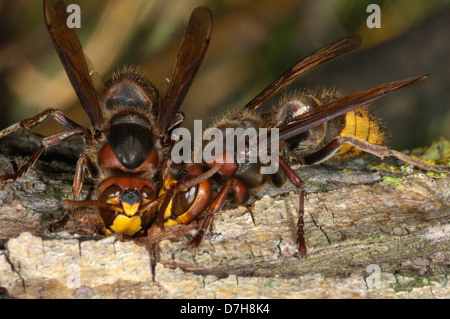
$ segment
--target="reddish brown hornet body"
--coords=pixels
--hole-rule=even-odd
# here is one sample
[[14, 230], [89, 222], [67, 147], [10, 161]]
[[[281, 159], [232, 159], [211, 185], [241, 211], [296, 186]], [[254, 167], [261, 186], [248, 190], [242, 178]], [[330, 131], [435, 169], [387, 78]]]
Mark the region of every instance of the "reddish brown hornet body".
[[[300, 255], [306, 255], [303, 220], [305, 191], [303, 180], [290, 167], [289, 162], [294, 161], [301, 164], [316, 164], [339, 152], [344, 153], [350, 150], [341, 148], [344, 143], [380, 157], [393, 156], [422, 168], [450, 172], [449, 168], [427, 164], [381, 146], [382, 139], [371, 139], [375, 130], [366, 138], [351, 129], [351, 118], [356, 123], [365, 122], [378, 130], [376, 123], [362, 107], [393, 91], [419, 83], [426, 77], [421, 76], [381, 85], [346, 96], [319, 93], [297, 94], [283, 100], [273, 114], [261, 115], [256, 112], [261, 105], [294, 81], [316, 67], [359, 47], [360, 37], [348, 37], [335, 41], [307, 57], [288, 70], [239, 111], [212, 125], [226, 135], [227, 128], [279, 128], [279, 136], [269, 135], [262, 147], [271, 150], [272, 142], [280, 143], [280, 154], [270, 154], [279, 164], [279, 170], [271, 174], [261, 174], [260, 169], [268, 165], [260, 161], [239, 163], [235, 156], [240, 153], [249, 160], [251, 147], [217, 153], [211, 162], [174, 164], [169, 155], [175, 141], [171, 139], [172, 131], [182, 123], [183, 116], [178, 110], [205, 55], [211, 34], [212, 19], [209, 9], [205, 6], [194, 9], [188, 24], [166, 93], [161, 97], [151, 83], [130, 69], [118, 73], [100, 89], [96, 73], [88, 66], [76, 33], [66, 25], [67, 13], [62, 0], [44, 0], [45, 21], [52, 41], [84, 110], [89, 118], [92, 127], [86, 128], [72, 121], [59, 110], [49, 109], [31, 118], [12, 125], [0, 132], [0, 138], [20, 128], [29, 130], [50, 116], [65, 126], [66, 131], [43, 139], [41, 145], [28, 161], [13, 174], [0, 177], [4, 181], [18, 179], [34, 164], [45, 149], [73, 136], [80, 136], [85, 140], [86, 150], [78, 159], [73, 186], [73, 200], [64, 201], [66, 205], [73, 207], [97, 206], [105, 233], [115, 232], [133, 236], [144, 234], [151, 225], [166, 226], [189, 223], [202, 213], [207, 212], [203, 224], [191, 243], [199, 245], [216, 212], [220, 209], [231, 192], [238, 203], [246, 202], [252, 190], [268, 183], [281, 188], [287, 177], [299, 191], [298, 227], [297, 236]], [[86, 171], [95, 182], [96, 199], [78, 201]], [[213, 199], [209, 178], [217, 173], [225, 183]], [[55, 224], [56, 228], [63, 226], [70, 216], [70, 209], [61, 221]], [[232, 160], [223, 163], [224, 157]]]
[[[384, 140], [377, 121], [371, 117], [364, 106], [393, 91], [419, 83], [427, 76], [421, 76], [381, 85], [343, 97], [334, 91], [300, 92], [283, 99], [271, 114], [259, 114], [255, 111], [265, 102], [288, 85], [314, 68], [330, 60], [359, 47], [360, 37], [348, 37], [334, 42], [307, 57], [292, 67], [271, 84], [241, 110], [232, 114], [212, 125], [221, 131], [224, 137], [228, 128], [250, 129], [269, 128], [279, 128], [279, 136], [275, 138], [281, 143], [281, 153], [274, 155], [279, 164], [279, 170], [269, 175], [261, 174], [260, 169], [268, 164], [259, 162], [249, 162], [251, 145], [246, 144], [244, 148], [246, 161], [239, 164], [235, 155], [244, 150], [234, 148], [231, 153], [217, 153], [214, 161], [204, 164], [205, 167], [216, 168], [225, 183], [207, 209], [205, 218], [199, 230], [190, 243], [195, 246], [199, 245], [216, 213], [221, 209], [229, 193], [233, 193], [235, 200], [239, 203], [243, 203], [248, 199], [250, 190], [260, 187], [268, 182], [277, 187], [281, 187], [287, 178], [300, 191], [297, 228], [298, 249], [301, 256], [305, 256], [307, 251], [304, 235], [304, 200], [306, 193], [303, 181], [291, 168], [286, 159], [305, 165], [317, 164], [335, 155], [355, 155], [360, 150], [373, 154], [382, 158], [386, 156], [394, 156], [425, 170], [450, 171], [450, 168], [428, 164], [387, 148], [380, 145]], [[274, 137], [269, 137], [265, 145], [269, 148]], [[233, 160], [227, 162], [223, 159], [228, 157]], [[178, 192], [191, 192], [187, 189]], [[169, 201], [166, 197], [165, 202]]]
[[[160, 98], [158, 92], [149, 81], [131, 70], [126, 70], [117, 74], [102, 87], [97, 86], [98, 81], [96, 73], [89, 68], [76, 33], [66, 25], [67, 17], [66, 8], [62, 0], [44, 0], [44, 16], [51, 39], [82, 105], [91, 122], [91, 128], [85, 128], [72, 121], [59, 110], [50, 109], [30, 119], [14, 124], [0, 133], [0, 137], [20, 128], [29, 129], [51, 116], [66, 127], [67, 131], [43, 139], [42, 144], [29, 161], [12, 175], [2, 176], [2, 180], [16, 180], [33, 165], [46, 147], [50, 147], [72, 136], [82, 136], [86, 145], [86, 150], [78, 160], [73, 186], [73, 200], [64, 202], [73, 207], [98, 206], [99, 217], [104, 226], [105, 233], [114, 232], [132, 235], [144, 234], [147, 229], [156, 219], [157, 207], [146, 205], [156, 199], [158, 194], [159, 172], [164, 159], [171, 129], [183, 120], [182, 114], [177, 112], [203, 59], [209, 42], [211, 29], [211, 13], [207, 7], [199, 7], [192, 13], [174, 68], [168, 89], [164, 97]], [[76, 201], [81, 191], [86, 170], [96, 182], [96, 200]], [[63, 220], [55, 224], [56, 229], [63, 226], [72, 212], [68, 211]]]

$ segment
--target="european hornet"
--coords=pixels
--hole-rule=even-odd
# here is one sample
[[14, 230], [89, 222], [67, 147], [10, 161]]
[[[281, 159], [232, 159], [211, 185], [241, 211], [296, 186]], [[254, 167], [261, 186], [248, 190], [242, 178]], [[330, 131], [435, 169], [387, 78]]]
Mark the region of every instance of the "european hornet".
[[[158, 193], [159, 171], [170, 143], [170, 131], [182, 122], [183, 116], [178, 110], [204, 57], [210, 38], [212, 20], [210, 10], [205, 6], [196, 8], [191, 15], [174, 67], [171, 79], [164, 97], [160, 98], [157, 90], [148, 80], [129, 69], [117, 73], [102, 88], [98, 76], [84, 55], [80, 42], [74, 30], [66, 25], [67, 17], [66, 8], [62, 0], [44, 0], [44, 17], [50, 37], [82, 106], [90, 121], [91, 127], [87, 128], [75, 123], [59, 110], [49, 109], [33, 117], [14, 124], [0, 132], [0, 138], [19, 129], [29, 130], [49, 117], [53, 118], [64, 126], [67, 131], [44, 138], [39, 148], [24, 165], [11, 175], [1, 176], [1, 181], [14, 181], [21, 177], [34, 164], [45, 149], [74, 136], [83, 137], [85, 144], [85, 152], [78, 158], [73, 185], [73, 200], [64, 202], [67, 206], [75, 207], [98, 206], [99, 219], [104, 226], [104, 234], [114, 232], [129, 235], [143, 235], [156, 218], [157, 207], [147, 205], [157, 198]], [[96, 200], [76, 201], [82, 189], [85, 171], [95, 180]], [[57, 229], [65, 225], [72, 212], [68, 210], [61, 221], [54, 224], [53, 228]]]
[[[279, 169], [272, 174], [261, 174], [259, 169], [268, 165], [258, 161], [250, 162], [252, 147], [247, 143], [243, 149], [236, 147], [230, 153], [224, 152], [216, 154], [213, 160], [207, 163], [202, 163], [204, 167], [219, 168], [217, 172], [225, 183], [207, 209], [202, 225], [191, 241], [192, 246], [199, 245], [216, 213], [220, 211], [228, 195], [232, 192], [236, 201], [242, 205], [249, 197], [250, 191], [270, 182], [274, 187], [282, 187], [287, 179], [299, 190], [299, 203], [297, 227], [298, 250], [301, 256], [305, 256], [307, 251], [304, 236], [304, 201], [306, 194], [304, 182], [292, 168], [289, 163], [297, 163], [303, 165], [315, 165], [334, 156], [348, 157], [356, 155], [362, 151], [381, 157], [392, 156], [425, 170], [432, 170], [442, 172], [450, 172], [450, 168], [441, 166], [428, 164], [382, 145], [385, 140], [380, 122], [368, 111], [367, 106], [379, 98], [396, 90], [418, 84], [427, 77], [420, 76], [381, 85], [346, 96], [332, 90], [300, 91], [284, 97], [270, 114], [260, 114], [255, 111], [264, 103], [291, 83], [317, 66], [359, 47], [361, 42], [360, 36], [341, 38], [310, 55], [285, 72], [239, 111], [230, 114], [212, 125], [221, 131], [223, 136], [227, 135], [227, 129], [241, 128], [240, 134], [237, 138], [245, 138], [245, 130], [253, 128], [257, 131], [261, 128], [279, 128], [279, 137], [264, 137], [264, 147], [269, 149], [274, 139], [280, 143], [280, 153], [272, 155], [279, 164]], [[194, 190], [178, 187], [170, 189], [166, 186], [160, 193], [165, 198], [160, 208], [165, 211], [165, 216], [175, 216], [181, 214], [172, 212], [178, 198], [188, 198], [194, 203]], [[183, 177], [178, 166], [174, 164], [173, 175], [170, 169], [163, 176], [167, 185], [183, 184], [189, 179], [188, 174]], [[237, 154], [244, 152], [245, 162], [237, 161]], [[231, 157], [231, 161], [224, 160]], [[165, 191], [171, 192], [168, 196]]]
[[[333, 91], [301, 92], [283, 99], [272, 114], [262, 115], [256, 112], [261, 105], [296, 80], [316, 67], [360, 47], [360, 37], [349, 37], [333, 42], [302, 60], [282, 75], [239, 111], [212, 125], [226, 134], [226, 128], [279, 128], [279, 136], [266, 136], [263, 148], [271, 150], [272, 142], [280, 143], [280, 154], [271, 154], [281, 168], [272, 174], [260, 174], [260, 169], [268, 165], [259, 161], [238, 163], [235, 155], [242, 152], [247, 160], [250, 156], [250, 147], [217, 153], [211, 162], [174, 164], [169, 155], [175, 142], [172, 132], [182, 123], [183, 116], [178, 110], [203, 59], [210, 39], [212, 20], [210, 10], [205, 6], [194, 9], [188, 24], [165, 96], [160, 98], [157, 90], [149, 81], [129, 69], [117, 74], [100, 89], [98, 77], [86, 59], [75, 31], [66, 26], [67, 14], [62, 0], [44, 0], [44, 14], [50, 36], [76, 93], [91, 123], [91, 128], [86, 128], [72, 121], [59, 110], [49, 109], [31, 118], [12, 125], [0, 132], [0, 138], [21, 128], [29, 130], [50, 116], [65, 126], [67, 131], [44, 138], [41, 145], [28, 161], [13, 174], [0, 177], [4, 181], [18, 179], [34, 164], [45, 149], [73, 136], [83, 137], [87, 150], [78, 158], [73, 185], [73, 200], [64, 201], [65, 205], [72, 207], [96, 206], [106, 234], [113, 232], [134, 236], [144, 234], [153, 223], [161, 227], [189, 223], [206, 211], [206, 217], [192, 241], [193, 246], [199, 244], [217, 212], [221, 209], [229, 193], [233, 192], [236, 201], [242, 203], [246, 201], [251, 190], [267, 183], [282, 187], [287, 177], [299, 190], [298, 233], [299, 252], [302, 256], [306, 254], [306, 244], [304, 239], [303, 204], [305, 196], [304, 183], [288, 163], [293, 161], [306, 165], [316, 164], [334, 155], [356, 153], [355, 147], [380, 157], [393, 156], [424, 169], [450, 172], [450, 168], [427, 164], [382, 146], [382, 134], [373, 135], [374, 131], [381, 131], [376, 121], [372, 119], [365, 106], [393, 91], [419, 83], [426, 77], [421, 76], [381, 85], [343, 97]], [[95, 181], [96, 199], [77, 201], [86, 171]], [[213, 200], [209, 178], [217, 173], [226, 183]], [[59, 228], [66, 223], [71, 213], [69, 209], [63, 219], [54, 225]], [[364, 135], [363, 122], [371, 132]], [[350, 125], [352, 118], [356, 125]]]

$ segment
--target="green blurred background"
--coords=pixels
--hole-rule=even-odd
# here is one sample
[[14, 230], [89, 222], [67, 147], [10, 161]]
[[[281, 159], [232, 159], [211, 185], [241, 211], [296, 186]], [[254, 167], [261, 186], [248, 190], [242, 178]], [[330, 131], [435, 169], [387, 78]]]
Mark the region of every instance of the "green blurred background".
[[[346, 35], [359, 34], [363, 37], [363, 48], [317, 69], [291, 86], [290, 90], [305, 86], [335, 87], [346, 94], [375, 85], [421, 74], [432, 74], [423, 85], [397, 92], [375, 103], [376, 114], [382, 118], [391, 134], [389, 145], [399, 150], [427, 145], [441, 136], [450, 137], [450, 1], [405, 0], [387, 1], [337, 0], [293, 0], [153, 1], [147, 0], [69, 1], [65, 4], [78, 3], [82, 11], [82, 28], [77, 31], [86, 52], [105, 81], [116, 71], [124, 66], [135, 65], [148, 75], [149, 80], [163, 93], [172, 68], [182, 36], [191, 12], [197, 5], [208, 4], [213, 13], [214, 21], [211, 43], [205, 60], [181, 108], [186, 115], [185, 126], [191, 128], [194, 119], [202, 119], [207, 122], [231, 108], [240, 108], [289, 67], [304, 57], [328, 43]], [[79, 104], [49, 39], [43, 18], [41, 1], [17, 0], [0, 0], [0, 128], [50, 107], [58, 108], [80, 123], [87, 125], [88, 121]], [[368, 15], [366, 8], [371, 2], [381, 6], [381, 29], [368, 29], [366, 23]], [[37, 131], [47, 135], [58, 131], [58, 125], [49, 120]], [[276, 96], [267, 106], [278, 101]]]

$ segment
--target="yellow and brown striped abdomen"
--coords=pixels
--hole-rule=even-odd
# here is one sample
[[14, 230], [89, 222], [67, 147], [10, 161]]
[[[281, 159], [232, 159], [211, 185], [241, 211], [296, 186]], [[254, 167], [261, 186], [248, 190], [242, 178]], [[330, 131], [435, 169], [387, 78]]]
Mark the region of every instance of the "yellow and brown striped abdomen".
[[[385, 143], [386, 139], [380, 120], [374, 116], [365, 108], [361, 108], [350, 112], [345, 115], [345, 121], [340, 133], [341, 136], [351, 136], [376, 145], [381, 145]], [[352, 157], [360, 154], [361, 150], [348, 144], [343, 144], [335, 155], [341, 157]]]

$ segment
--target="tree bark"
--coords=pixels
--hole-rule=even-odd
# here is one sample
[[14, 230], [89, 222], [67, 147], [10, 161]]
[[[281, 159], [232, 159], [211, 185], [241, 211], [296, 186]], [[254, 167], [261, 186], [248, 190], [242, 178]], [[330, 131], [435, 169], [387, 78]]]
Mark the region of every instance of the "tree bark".
[[[116, 235], [104, 238], [97, 233], [98, 222], [94, 208], [77, 211], [63, 232], [50, 233], [48, 226], [59, 219], [64, 211], [60, 203], [61, 199], [71, 198], [71, 186], [76, 159], [83, 146], [69, 141], [51, 151], [17, 182], [6, 184], [0, 192], [0, 283], [14, 298], [423, 298], [448, 298], [450, 294], [448, 285], [450, 240], [450, 177], [433, 178], [420, 171], [402, 174], [367, 168], [368, 163], [380, 163], [379, 159], [368, 157], [296, 169], [308, 186], [305, 204], [305, 234], [308, 251], [307, 259], [297, 258], [296, 229], [298, 194], [290, 183], [281, 189], [267, 187], [256, 192], [252, 201], [246, 206], [238, 206], [230, 200], [215, 218], [212, 228], [197, 249], [187, 245], [200, 223], [196, 221], [191, 224], [166, 228], [164, 233], [152, 228], [147, 238], [131, 239]], [[26, 141], [20, 133], [0, 140], [1, 153], [8, 157], [0, 158], [0, 174], [12, 173], [12, 158], [22, 164], [26, 158], [16, 154], [28, 154], [39, 144], [39, 138], [32, 135]], [[396, 175], [398, 184], [387, 184], [382, 178], [387, 175]], [[82, 193], [85, 198], [90, 196], [91, 186], [87, 180]]]

